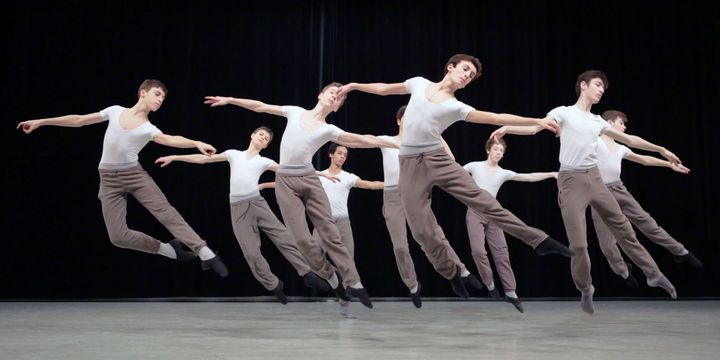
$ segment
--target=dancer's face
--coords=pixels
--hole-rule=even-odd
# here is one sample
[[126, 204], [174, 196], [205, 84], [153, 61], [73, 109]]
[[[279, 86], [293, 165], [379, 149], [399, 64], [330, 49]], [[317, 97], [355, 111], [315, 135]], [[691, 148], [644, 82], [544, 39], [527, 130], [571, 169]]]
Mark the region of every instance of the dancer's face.
[[324, 91], [318, 95], [318, 99], [321, 104], [332, 109], [335, 113], [342, 105], [345, 99], [345, 96], [338, 98], [336, 95], [339, 88], [335, 86], [331, 86]]
[[605, 86], [602, 79], [598, 78], [592, 78], [589, 83], [581, 82], [581, 93], [585, 95], [590, 100], [592, 104], [597, 104], [601, 100], [603, 93], [604, 95]]
[[140, 93], [140, 99], [149, 107], [152, 112], [157, 111], [161, 106], [165, 98], [165, 92], [161, 89], [157, 87], [153, 87], [146, 91], [142, 90]]
[[504, 156], [505, 148], [503, 145], [499, 144], [494, 144], [487, 153], [488, 155], [488, 159], [492, 160], [493, 162], [498, 163]]
[[258, 131], [254, 133], [251, 135], [251, 139], [252, 143], [260, 149], [265, 149], [269, 144], [269, 143], [272, 139], [272, 137], [267, 131], [263, 130], [258, 130]]
[[626, 124], [625, 126], [626, 120], [621, 117], [617, 117], [616, 119], [608, 121], [612, 128], [620, 132], [624, 133], [626, 129]]
[[464, 60], [455, 65], [452, 64], [448, 65], [448, 73], [452, 82], [458, 85], [458, 88], [462, 89], [470, 83], [475, 77], [477, 70], [475, 66], [470, 62]]
[[348, 154], [348, 150], [346, 147], [342, 146], [337, 146], [334, 153], [330, 154], [329, 155], [330, 158], [332, 163], [336, 166], [341, 167], [343, 166], [347, 158]]

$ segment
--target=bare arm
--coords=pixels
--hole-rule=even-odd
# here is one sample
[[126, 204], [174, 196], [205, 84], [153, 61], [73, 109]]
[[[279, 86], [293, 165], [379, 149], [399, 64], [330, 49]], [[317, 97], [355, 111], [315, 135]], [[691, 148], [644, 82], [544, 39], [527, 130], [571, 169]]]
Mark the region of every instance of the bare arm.
[[638, 136], [627, 134], [616, 130], [610, 127], [604, 134], [613, 139], [634, 148], [648, 151], [657, 152], [667, 159], [672, 163], [680, 164], [681, 162], [677, 156], [662, 146], [656, 145], [645, 140]]
[[78, 127], [98, 123], [103, 121], [101, 114], [98, 112], [82, 115], [69, 115], [58, 117], [39, 119], [23, 121], [19, 123], [16, 128], [21, 130], [27, 134], [42, 126], [49, 126]]
[[532, 173], [527, 173], [517, 174], [510, 179], [514, 181], [525, 182], [536, 182], [552, 178], [557, 178], [557, 172], [536, 172]]
[[176, 155], [171, 155], [158, 158], [155, 163], [161, 165], [159, 166], [164, 167], [170, 164], [174, 161], [180, 161], [190, 163], [198, 164], [202, 164], [225, 161], [228, 161], [227, 154], [224, 152], [220, 154], [210, 155], [209, 156], [200, 154]]
[[193, 140], [177, 135], [171, 135], [160, 133], [153, 137], [153, 141], [159, 144], [172, 147], [181, 148], [197, 148], [202, 154], [209, 155], [215, 154], [216, 150], [214, 147], [201, 141]]
[[675, 164], [665, 160], [650, 156], [631, 153], [625, 157], [625, 159], [647, 166], [665, 167], [670, 168], [674, 171], [685, 174], [689, 173], [690, 169], [686, 167], [681, 164]]
[[349, 132], [343, 132], [338, 138], [337, 143], [341, 145], [346, 146], [350, 148], [373, 148], [378, 147], [395, 148], [399, 148], [398, 144], [392, 140], [388, 140], [371, 135], [361, 135]]
[[385, 96], [386, 95], [404, 95], [408, 93], [404, 83], [368, 83], [364, 84], [356, 83], [349, 83], [339, 88], [336, 94], [337, 97], [345, 96], [349, 92], [356, 90], [368, 93]]
[[544, 119], [523, 117], [511, 114], [501, 114], [475, 110], [469, 113], [465, 121], [476, 123], [485, 124], [515, 126], [524, 126], [539, 127], [542, 129], [546, 129], [554, 133], [558, 133], [560, 129], [558, 124], [550, 117], [542, 118]]
[[441, 136], [441, 141], [446, 152], [453, 161], [455, 161], [455, 157], [451, 149], [445, 140]]
[[263, 183], [260, 183], [258, 186], [259, 190], [261, 190], [271, 188], [275, 189], [275, 182], [267, 182]]
[[358, 179], [355, 184], [355, 186], [362, 189], [375, 190], [380, 190], [384, 189], [384, 182], [378, 181], [368, 181], [360, 179]]
[[255, 112], [262, 113], [267, 113], [279, 116], [284, 116], [283, 111], [281, 106], [268, 104], [255, 100], [239, 98], [218, 96], [206, 96], [204, 104], [208, 104], [212, 107], [223, 106], [228, 104], [242, 107]]

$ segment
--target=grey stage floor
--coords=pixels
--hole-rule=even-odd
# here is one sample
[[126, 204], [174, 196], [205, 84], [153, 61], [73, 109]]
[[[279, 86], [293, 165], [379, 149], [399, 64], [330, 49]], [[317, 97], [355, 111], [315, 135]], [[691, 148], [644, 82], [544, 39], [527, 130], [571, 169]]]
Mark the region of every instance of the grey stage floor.
[[0, 359], [370, 359], [628, 359], [711, 359], [720, 357], [720, 301], [596, 301], [597, 312], [593, 317], [582, 313], [577, 301], [525, 301], [525, 314], [518, 313], [508, 303], [484, 301], [426, 301], [422, 309], [416, 309], [408, 302], [377, 302], [373, 311], [353, 302], [352, 307], [356, 320], [339, 317], [337, 302], [292, 302], [286, 306], [268, 302], [0, 302]]

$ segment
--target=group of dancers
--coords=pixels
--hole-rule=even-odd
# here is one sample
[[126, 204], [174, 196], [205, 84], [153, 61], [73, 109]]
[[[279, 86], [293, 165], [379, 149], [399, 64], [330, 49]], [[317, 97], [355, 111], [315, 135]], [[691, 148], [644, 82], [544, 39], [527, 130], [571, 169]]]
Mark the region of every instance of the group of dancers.
[[[204, 142], [161, 132], [147, 117], [162, 106], [168, 90], [160, 80], [144, 80], [138, 91], [138, 102], [132, 107], [112, 106], [95, 113], [22, 121], [16, 127], [27, 133], [46, 125], [76, 127], [108, 121], [99, 168], [100, 183], [98, 196], [111, 244], [187, 262], [199, 258], [202, 269], [213, 271], [223, 278], [229, 274], [226, 266], [167, 200], [158, 186], [138, 162], [138, 154], [149, 141], [176, 148], [197, 148], [200, 154], [163, 156], [155, 160], [162, 168], [176, 161], [199, 164], [227, 161], [231, 167], [229, 196], [232, 228], [254, 277], [283, 304], [287, 303], [283, 283], [271, 270], [261, 251], [260, 230], [264, 231], [310, 288], [334, 294], [340, 301], [342, 314], [350, 317], [349, 302], [353, 297], [369, 308], [374, 307], [354, 262], [354, 244], [347, 204], [350, 188], [383, 190], [383, 212], [399, 272], [415, 307], [422, 307], [421, 288], [409, 250], [405, 223], [436, 271], [447, 279], [457, 296], [468, 298], [468, 289], [487, 289], [490, 296], [503, 299], [523, 312], [511, 266], [504, 231], [532, 247], [538, 255], [555, 254], [570, 258], [572, 278], [581, 295], [581, 310], [594, 314], [592, 277], [587, 247], [586, 210], [589, 205], [601, 249], [612, 269], [631, 286], [639, 286], [631, 264], [623, 259], [618, 246], [644, 274], [648, 285], [664, 289], [674, 299], [677, 295], [674, 287], [637, 239], [631, 223], [651, 240], [671, 251], [676, 262], [701, 267], [701, 262], [654, 221], [625, 188], [619, 176], [623, 159], [649, 166], [667, 167], [682, 174], [689, 172], [677, 156], [665, 148], [624, 132], [628, 117], [620, 111], [607, 111], [600, 116], [590, 112], [609, 85], [603, 72], [589, 69], [578, 76], [576, 84], [577, 103], [552, 109], [544, 119], [480, 111], [455, 99], [455, 93], [481, 76], [481, 62], [471, 55], [456, 54], [446, 62], [444, 77], [436, 83], [418, 76], [401, 83], [332, 83], [322, 88], [312, 109], [273, 105], [250, 99], [208, 95], [204, 102], [212, 107], [230, 105], [283, 117], [288, 121], [281, 138], [279, 163], [260, 155], [275, 136], [270, 127], [260, 126], [251, 133], [249, 146], [244, 151], [232, 149], [221, 152]], [[559, 204], [570, 247], [564, 245], [541, 230], [527, 225], [495, 200], [497, 193], [504, 181], [538, 181], [557, 178]], [[399, 133], [393, 136], [358, 135], [326, 123], [327, 116], [339, 110], [349, 92], [359, 91], [380, 95], [410, 95], [409, 102], [395, 113]], [[498, 165], [508, 147], [502, 138], [507, 134], [531, 135], [545, 129], [560, 137], [559, 171], [523, 174], [504, 169]], [[472, 252], [481, 280], [474, 277], [459, 259], [431, 210], [431, 191], [436, 185], [468, 207], [466, 219]], [[500, 126], [485, 143], [486, 160], [459, 165], [441, 134], [449, 126], [457, 121]], [[384, 181], [368, 181], [342, 169], [350, 148], [382, 148]], [[136, 198], [175, 237], [166, 243], [126, 225], [127, 194]], [[312, 166], [312, 157], [324, 144], [329, 143], [330, 167], [320, 172]], [[283, 222], [273, 213], [259, 190], [274, 187]], [[489, 247], [505, 293], [501, 296], [489, 262], [485, 244]], [[616, 141], [634, 148], [658, 153], [668, 160], [636, 154]], [[269, 170], [275, 172], [275, 182], [259, 184], [260, 175]], [[311, 234], [307, 218], [315, 228]]]

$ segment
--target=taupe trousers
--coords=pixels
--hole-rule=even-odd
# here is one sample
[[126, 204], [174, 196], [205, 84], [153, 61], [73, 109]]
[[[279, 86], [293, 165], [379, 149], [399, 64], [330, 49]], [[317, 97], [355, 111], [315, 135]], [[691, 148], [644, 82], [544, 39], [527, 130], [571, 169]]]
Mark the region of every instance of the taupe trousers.
[[206, 246], [206, 242], [189, 226], [178, 212], [168, 201], [154, 181], [140, 165], [124, 169], [99, 169], [100, 183], [98, 197], [101, 202], [103, 216], [111, 243], [117, 247], [131, 249], [154, 254], [159, 251], [160, 241], [153, 237], [141, 232], [129, 229], [127, 225], [127, 194], [132, 195], [142, 205], [178, 240], [190, 248], [196, 255], [202, 247]]
[[[660, 227], [650, 214], [645, 211], [637, 201], [629, 192], [621, 181], [606, 184], [606, 186], [619, 205], [622, 212], [635, 227], [651, 241], [667, 249], [673, 254], [677, 255], [681, 254], [685, 251], [685, 247]], [[597, 236], [601, 250], [608, 261], [612, 269], [616, 274], [623, 275], [627, 273], [628, 269], [626, 264], [617, 245], [615, 238], [596, 210], [592, 207], [591, 211], [593, 223]]]
[[299, 251], [290, 233], [274, 214], [263, 197], [259, 193], [255, 196], [241, 201], [234, 202], [230, 204], [233, 231], [245, 258], [255, 278], [268, 290], [274, 290], [278, 285], [278, 278], [271, 271], [268, 263], [261, 253], [261, 239], [259, 230], [265, 232], [281, 253], [290, 263], [300, 276], [310, 272], [310, 268]]
[[494, 263], [501, 280], [505, 292], [516, 290], [516, 280], [510, 262], [507, 242], [503, 231], [494, 224], [488, 221], [483, 215], [479, 214], [472, 209], [468, 209], [466, 216], [466, 224], [473, 258], [478, 269], [482, 282], [487, 286], [493, 283], [493, 272], [489, 262], [488, 255], [485, 246], [486, 242], [492, 253]]
[[558, 200], [571, 250], [575, 253], [571, 260], [571, 269], [573, 280], [577, 289], [584, 293], [589, 293], [592, 284], [590, 259], [587, 249], [587, 236], [586, 213], [588, 205], [593, 207], [598, 213], [618, 241], [618, 244], [628, 256], [645, 274], [648, 279], [656, 278], [660, 272], [655, 262], [645, 249], [638, 241], [630, 223], [622, 212], [618, 203], [604, 184], [596, 166], [588, 169], [578, 170], [561, 170], [558, 175]]
[[[346, 287], [360, 282], [360, 277], [356, 269], [354, 261], [349, 250], [342, 242], [339, 231], [333, 222], [328, 199], [319, 179], [313, 170], [298, 172], [283, 172], [282, 165], [276, 175], [276, 197], [285, 223], [295, 239], [298, 247], [312, 270], [322, 278], [327, 279], [332, 278], [336, 265], [343, 279], [343, 285]], [[306, 213], [319, 233], [322, 243], [313, 240], [306, 218]], [[332, 260], [335, 266], [328, 261], [323, 250], [325, 250]]]
[[399, 185], [410, 228], [414, 238], [420, 243], [426, 255], [437, 271], [446, 278], [452, 278], [457, 270], [456, 264], [443, 242], [436, 235], [434, 216], [432, 212], [430, 195], [433, 186], [437, 186], [451, 195], [470, 208], [484, 215], [504, 231], [519, 239], [534, 248], [548, 237], [545, 232], [527, 225], [509, 211], [503, 208], [492, 195], [478, 186], [467, 171], [449, 157], [443, 148], [411, 155], [400, 155], [400, 172]]

